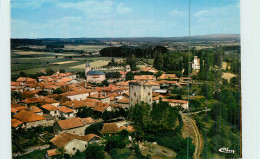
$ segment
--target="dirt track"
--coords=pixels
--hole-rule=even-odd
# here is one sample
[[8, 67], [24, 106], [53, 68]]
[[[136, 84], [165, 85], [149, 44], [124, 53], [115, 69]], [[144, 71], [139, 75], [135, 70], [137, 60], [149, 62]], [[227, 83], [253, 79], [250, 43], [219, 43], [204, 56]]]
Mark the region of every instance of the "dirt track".
[[[195, 120], [189, 117], [188, 119], [188, 115], [182, 115], [183, 120], [184, 124], [183, 135], [184, 138], [190, 136], [192, 138], [193, 138], [194, 143], [196, 147], [195, 150], [193, 157], [195, 159], [200, 159], [200, 155], [202, 151], [203, 145], [203, 140], [200, 133], [195, 121], [193, 121]], [[184, 132], [187, 131], [189, 132]]]

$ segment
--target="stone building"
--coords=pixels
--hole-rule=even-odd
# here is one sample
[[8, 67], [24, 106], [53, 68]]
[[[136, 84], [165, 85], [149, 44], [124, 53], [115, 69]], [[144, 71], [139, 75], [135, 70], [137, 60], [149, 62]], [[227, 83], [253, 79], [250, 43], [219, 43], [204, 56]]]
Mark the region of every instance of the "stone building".
[[131, 70], [131, 69], [130, 65], [126, 65], [125, 68], [125, 72], [130, 72]]
[[194, 60], [192, 62], [192, 69], [196, 71], [197, 73], [200, 69], [200, 59], [196, 56], [194, 56]]
[[85, 133], [85, 129], [89, 126], [95, 122], [91, 117], [87, 117], [89, 118], [74, 118], [63, 120], [58, 121], [54, 123], [54, 132], [56, 135], [62, 133], [60, 132], [64, 132], [76, 134], [80, 136], [83, 136]]
[[104, 72], [100, 71], [91, 71], [91, 67], [88, 61], [87, 62], [85, 68], [85, 72], [86, 80], [90, 82], [92, 82], [99, 83], [106, 79], [105, 74]]
[[59, 117], [59, 113], [58, 108], [50, 104], [44, 104], [46, 105], [42, 105], [41, 107], [43, 110], [44, 114], [51, 114], [53, 117], [58, 118]]
[[17, 124], [18, 123], [17, 120], [21, 121], [19, 125], [21, 125], [22, 128], [28, 128], [40, 126], [45, 126], [49, 125], [45, 117], [38, 115], [30, 111], [22, 110], [20, 112], [13, 116], [16, 120], [12, 120], [17, 122], [13, 122]]
[[176, 106], [180, 106], [184, 109], [188, 109], [189, 108], [189, 104], [188, 101], [184, 100], [169, 99], [162, 99], [162, 101], [167, 102], [171, 105], [169, 106], [175, 107]]
[[82, 152], [87, 148], [88, 144], [93, 143], [93, 142], [100, 143], [101, 139], [100, 137], [94, 134], [90, 134], [83, 136], [81, 136], [74, 134], [63, 132], [62, 132], [49, 141], [52, 143], [53, 147], [57, 147], [58, 150], [62, 150], [63, 148], [63, 152], [67, 154], [73, 155], [78, 151]]
[[130, 107], [136, 105], [138, 103], [144, 102], [150, 104], [152, 104], [152, 85], [149, 85], [149, 83], [137, 82], [130, 82], [129, 85], [129, 103]]

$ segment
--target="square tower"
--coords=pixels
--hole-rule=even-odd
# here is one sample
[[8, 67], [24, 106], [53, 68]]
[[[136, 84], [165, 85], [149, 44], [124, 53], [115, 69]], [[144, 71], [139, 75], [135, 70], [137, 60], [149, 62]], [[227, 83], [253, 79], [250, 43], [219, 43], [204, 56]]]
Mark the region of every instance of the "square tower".
[[152, 104], [152, 86], [147, 83], [137, 82], [130, 82], [129, 85], [129, 103], [130, 107], [136, 105], [138, 103], [144, 102], [150, 104]]

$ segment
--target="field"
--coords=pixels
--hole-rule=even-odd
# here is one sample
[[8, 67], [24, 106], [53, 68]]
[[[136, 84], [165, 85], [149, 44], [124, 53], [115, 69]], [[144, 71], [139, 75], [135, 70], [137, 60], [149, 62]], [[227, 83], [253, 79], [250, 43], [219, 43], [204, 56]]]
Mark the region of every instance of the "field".
[[[52, 70], [57, 71], [60, 69], [64, 69], [70, 72], [80, 72], [84, 71], [85, 65], [88, 60], [90, 63], [91, 67], [102, 67], [106, 65], [111, 61], [111, 57], [102, 57], [97, 55], [95, 56], [81, 56], [81, 53], [69, 52], [58, 53], [52, 52], [45, 52], [29, 51], [11, 50], [11, 69], [12, 75], [17, 75], [22, 71], [28, 74], [34, 74], [37, 72], [41, 72], [41, 70], [45, 70], [48, 68], [54, 69]], [[76, 50], [93, 51], [97, 52], [101, 49], [108, 46], [102, 45], [65, 45], [65, 48], [69, 50]], [[123, 62], [124, 58], [113, 58], [118, 62]], [[29, 46], [27, 47], [36, 48], [33, 46]]]
[[79, 50], [90, 51], [97, 52], [106, 47], [109, 47], [106, 45], [65, 45], [65, 48], [63, 49], [68, 50]]
[[237, 76], [235, 74], [227, 72], [224, 72], [222, 76], [222, 78], [227, 79], [229, 82], [231, 78]]

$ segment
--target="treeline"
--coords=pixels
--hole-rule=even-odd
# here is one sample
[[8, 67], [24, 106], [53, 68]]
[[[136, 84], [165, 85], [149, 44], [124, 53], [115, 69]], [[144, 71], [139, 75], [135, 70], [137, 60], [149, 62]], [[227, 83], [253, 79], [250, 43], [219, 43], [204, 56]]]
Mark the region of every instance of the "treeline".
[[114, 47], [110, 47], [104, 48], [100, 51], [100, 55], [106, 57], [132, 57], [132, 55], [133, 55], [138, 58], [153, 58], [155, 57], [155, 53], [158, 52], [164, 53], [168, 52], [168, 49], [166, 47], [157, 45], [158, 46], [153, 47], [149, 46], [150, 47], [138, 47], [128, 46]]
[[[154, 63], [153, 65], [156, 69], [164, 71], [167, 73], [174, 73], [179, 75], [180, 76], [182, 75], [182, 71], [184, 70], [183, 75], [188, 75], [188, 71], [191, 70], [189, 62], [189, 57], [193, 57], [192, 54], [177, 52], [171, 53], [167, 53], [163, 54], [160, 52], [156, 52], [155, 55], [154, 59]], [[191, 62], [193, 60], [191, 59], [190, 59]]]
[[62, 48], [64, 48], [64, 44], [60, 44], [60, 46], [58, 45], [48, 44], [47, 43], [46, 48], [33, 48], [25, 46], [18, 47], [16, 46], [12, 47], [12, 49], [19, 50], [27, 51], [42, 52], [51, 52], [60, 53], [73, 52], [83, 54], [83, 53], [87, 53], [86, 51], [82, 50], [66, 50]]

